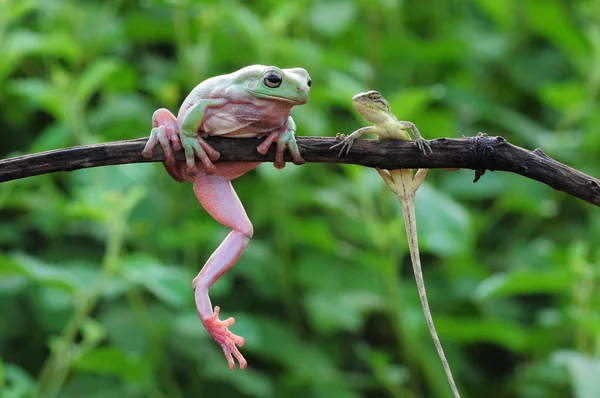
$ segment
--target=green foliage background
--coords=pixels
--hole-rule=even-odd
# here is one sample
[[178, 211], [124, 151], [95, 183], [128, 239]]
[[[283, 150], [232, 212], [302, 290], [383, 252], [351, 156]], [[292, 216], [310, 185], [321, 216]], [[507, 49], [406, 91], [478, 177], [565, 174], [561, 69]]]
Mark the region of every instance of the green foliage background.
[[[220, 351], [199, 322], [192, 299], [191, 280], [228, 231], [205, 214], [188, 185], [173, 182], [159, 164], [132, 164], [33, 177], [0, 185], [0, 396], [5, 397], [173, 397], [196, 396], [257, 397], [450, 397], [450, 391], [423, 319], [409, 259], [400, 206], [374, 170], [361, 167], [313, 164], [276, 170], [267, 163], [234, 183], [255, 227], [255, 236], [241, 260], [211, 290], [212, 301], [237, 320], [232, 330], [246, 338], [247, 371], [230, 371]], [[70, 146], [148, 136], [152, 111], [163, 106], [176, 112], [182, 99], [200, 80], [256, 63], [306, 67], [314, 81], [309, 104], [293, 110], [299, 135], [333, 136], [338, 131], [348, 133], [367, 123], [351, 110], [350, 98], [360, 90], [379, 89], [399, 118], [414, 121], [426, 138], [471, 136], [482, 130], [527, 148], [542, 147], [548, 155], [592, 175], [600, 176], [600, 4], [596, 1], [523, 0], [339, 1], [118, 1], [0, 0], [0, 84], [1, 156], [6, 157]], [[600, 397], [599, 208], [510, 173], [489, 173], [472, 185], [473, 172], [432, 170], [418, 196], [417, 215], [425, 277], [434, 318], [463, 397]]]

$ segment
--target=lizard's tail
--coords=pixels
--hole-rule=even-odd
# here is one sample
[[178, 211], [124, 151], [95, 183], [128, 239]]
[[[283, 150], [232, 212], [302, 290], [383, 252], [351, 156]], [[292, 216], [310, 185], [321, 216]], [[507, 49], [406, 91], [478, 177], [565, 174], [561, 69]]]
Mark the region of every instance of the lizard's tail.
[[404, 200], [399, 196], [398, 198], [402, 206], [411, 258], [414, 273], [419, 293], [422, 308], [436, 349], [442, 363], [449, 383], [455, 398], [461, 398], [454, 381], [452, 373], [434, 325], [428, 302], [420, 260], [418, 245], [414, 203], [414, 199]]

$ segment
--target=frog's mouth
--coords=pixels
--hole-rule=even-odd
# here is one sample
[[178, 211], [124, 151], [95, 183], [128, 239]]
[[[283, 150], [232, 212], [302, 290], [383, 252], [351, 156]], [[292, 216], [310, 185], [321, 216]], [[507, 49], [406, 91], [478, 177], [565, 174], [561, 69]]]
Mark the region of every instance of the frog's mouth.
[[270, 98], [272, 98], [280, 101], [287, 102], [295, 104], [301, 104], [306, 102], [299, 98], [297, 99], [293, 99], [285, 97], [270, 95], [265, 95], [265, 97]]
[[259, 93], [261, 94], [256, 94], [258, 97], [267, 99], [271, 99], [282, 102], [286, 102], [292, 104], [297, 105], [306, 103], [308, 98], [304, 99], [299, 94], [296, 99], [292, 98], [274, 95], [264, 94], [266, 93]]

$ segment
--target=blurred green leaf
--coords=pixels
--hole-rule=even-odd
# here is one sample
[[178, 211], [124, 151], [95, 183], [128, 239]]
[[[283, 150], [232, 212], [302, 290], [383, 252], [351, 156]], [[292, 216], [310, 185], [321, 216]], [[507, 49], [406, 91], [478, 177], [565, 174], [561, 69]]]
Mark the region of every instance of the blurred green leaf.
[[538, 270], [515, 270], [505, 274], [496, 274], [482, 282], [474, 292], [474, 296], [480, 300], [524, 294], [555, 293], [568, 292], [571, 288], [575, 278], [569, 270], [559, 269], [542, 271]]
[[148, 255], [140, 254], [135, 254], [127, 257], [122, 260], [121, 267], [123, 275], [128, 281], [143, 286], [161, 301], [173, 307], [183, 307], [187, 305], [191, 297], [191, 280], [190, 275], [183, 271], [181, 268], [164, 266]]
[[65, 269], [57, 265], [47, 264], [37, 259], [28, 256], [24, 254], [14, 254], [10, 256], [0, 255], [0, 272], [4, 277], [13, 276], [21, 276], [32, 282], [42, 284], [48, 286], [59, 288], [68, 292], [73, 293], [78, 291], [79, 285], [74, 277]]
[[600, 384], [597, 382], [600, 377], [600, 360], [585, 355], [577, 352], [565, 350], [555, 353], [552, 360], [567, 367], [571, 376], [573, 393], [575, 398], [590, 398], [600, 396]]
[[325, 3], [315, 2], [311, 8], [310, 17], [314, 29], [325, 35], [337, 35], [347, 29], [354, 19], [357, 11], [356, 9], [356, 5], [349, 2], [336, 0]]
[[415, 205], [420, 245], [441, 256], [447, 256], [467, 251], [473, 243], [472, 223], [469, 214], [463, 206], [441, 191], [435, 189], [430, 184], [424, 183], [418, 191]]
[[151, 370], [143, 359], [114, 347], [110, 348], [99, 347], [89, 352], [75, 362], [73, 366], [76, 369], [96, 374], [115, 376], [123, 380], [142, 385], [150, 383], [151, 375]]
[[358, 331], [363, 325], [363, 313], [375, 309], [383, 307], [384, 299], [374, 293], [365, 291], [343, 292], [337, 292], [328, 293], [315, 293], [306, 295], [305, 300], [305, 306], [307, 311], [312, 315], [311, 320], [314, 327], [322, 333], [329, 334], [342, 330], [354, 332]]
[[[66, 398], [219, 396], [404, 397], [449, 396], [450, 391], [425, 324], [414, 284], [400, 205], [375, 171], [359, 166], [311, 163], [278, 170], [266, 163], [233, 183], [254, 227], [254, 235], [240, 260], [210, 288], [212, 303], [237, 320], [230, 330], [244, 337], [247, 370], [231, 372], [219, 347], [205, 330], [196, 311], [190, 282], [231, 229], [214, 221], [196, 200], [191, 184], [174, 182], [159, 164], [141, 163], [54, 173], [0, 184], [0, 348], [4, 373], [3, 397], [41, 396]], [[481, 131], [529, 149], [542, 148], [549, 156], [594, 176], [600, 175], [600, 100], [600, 10], [594, 1], [529, 0], [434, 2], [423, 8], [397, 0], [359, 0], [320, 2], [150, 0], [143, 2], [0, 0], [0, 105], [2, 158], [57, 148], [148, 136], [153, 112], [162, 106], [177, 115], [184, 98], [200, 81], [254, 64], [307, 68], [312, 80], [310, 103], [292, 109], [298, 135], [334, 136], [338, 131], [347, 134], [369, 124], [350, 104], [356, 93], [372, 89], [384, 93], [398, 119], [413, 121], [426, 139], [472, 136]], [[436, 326], [463, 396], [561, 398], [596, 392], [588, 380], [600, 343], [599, 251], [600, 217], [597, 208], [514, 173], [489, 172], [474, 185], [472, 169], [451, 172], [431, 170], [417, 196], [416, 211], [423, 270]], [[557, 351], [577, 360], [549, 361]]]
[[19, 367], [8, 363], [2, 364], [0, 361], [0, 366], [4, 367], [0, 371], [2, 374], [2, 382], [0, 382], [0, 390], [2, 393], [3, 398], [23, 398], [31, 396], [35, 388], [35, 380], [26, 371]]

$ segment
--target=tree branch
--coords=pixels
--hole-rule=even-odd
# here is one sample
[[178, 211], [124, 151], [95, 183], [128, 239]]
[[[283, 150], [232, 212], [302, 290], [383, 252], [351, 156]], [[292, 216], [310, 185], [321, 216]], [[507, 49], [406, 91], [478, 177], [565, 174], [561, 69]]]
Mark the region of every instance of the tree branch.
[[[490, 137], [485, 134], [458, 139], [441, 138], [429, 141], [434, 154], [426, 158], [412, 142], [399, 140], [356, 140], [348, 155], [337, 157], [338, 150], [328, 150], [337, 140], [333, 138], [315, 137], [296, 137], [302, 155], [307, 162], [336, 163], [352, 164], [389, 169], [408, 168], [466, 168], [476, 170], [474, 183], [478, 180], [486, 170], [512, 172], [538, 181], [600, 207], [600, 180], [573, 169], [547, 156], [541, 149], [530, 151], [511, 144], [501, 137]], [[148, 138], [74, 147], [0, 160], [0, 182], [60, 171], [71, 171], [83, 168], [130, 163], [157, 162], [164, 160], [162, 150], [158, 145], [152, 159], [144, 159], [140, 154]], [[221, 154], [219, 161], [256, 161], [273, 162], [275, 151], [274, 145], [266, 156], [255, 151], [259, 141], [253, 138], [243, 139], [208, 137], [207, 141]], [[180, 160], [184, 160], [184, 153], [180, 152], [175, 155]], [[292, 161], [286, 152], [286, 161]]]

